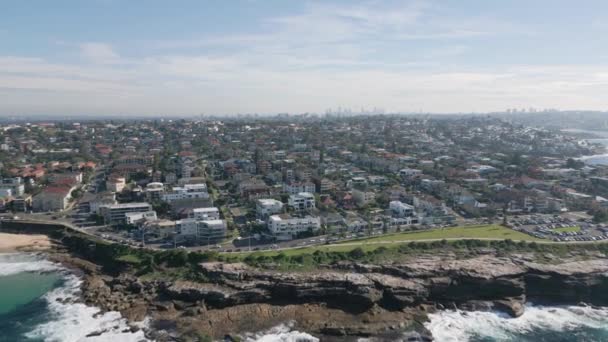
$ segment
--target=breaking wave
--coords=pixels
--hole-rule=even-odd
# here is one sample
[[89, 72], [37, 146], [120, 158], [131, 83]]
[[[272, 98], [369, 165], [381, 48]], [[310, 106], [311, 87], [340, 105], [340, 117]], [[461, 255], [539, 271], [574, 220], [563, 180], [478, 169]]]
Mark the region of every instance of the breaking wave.
[[2, 253], [0, 256], [0, 276], [6, 276], [26, 272], [42, 272], [57, 271], [61, 269], [59, 265], [45, 259], [42, 255], [21, 253]]
[[255, 333], [248, 333], [243, 336], [243, 340], [247, 342], [318, 342], [319, 339], [307, 333], [297, 331], [293, 329], [293, 323], [286, 323], [274, 327], [266, 331]]
[[492, 341], [571, 341], [575, 340], [598, 341], [604, 341], [608, 339], [608, 309], [582, 306], [569, 306], [549, 307], [532, 305], [527, 307], [525, 312], [521, 317], [513, 318], [502, 313], [490, 312], [468, 312], [458, 310], [454, 311], [450, 310], [428, 315], [430, 320], [425, 326], [430, 331], [437, 342]]

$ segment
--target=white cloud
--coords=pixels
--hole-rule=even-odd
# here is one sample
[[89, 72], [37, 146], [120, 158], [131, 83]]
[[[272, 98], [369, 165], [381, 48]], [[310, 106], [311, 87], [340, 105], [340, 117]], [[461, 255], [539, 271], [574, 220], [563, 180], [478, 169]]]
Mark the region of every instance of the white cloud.
[[[152, 114], [179, 114], [255, 112], [322, 112], [329, 107], [344, 106], [355, 108], [376, 106], [396, 111], [420, 110], [439, 112], [489, 111], [522, 106], [602, 109], [605, 104], [603, 95], [608, 89], [608, 66], [546, 65], [525, 65], [485, 67], [468, 67], [451, 63], [452, 59], [468, 52], [467, 39], [511, 31], [526, 34], [526, 29], [488, 18], [448, 18], [436, 7], [421, 1], [390, 7], [374, 3], [340, 6], [321, 4], [307, 5], [301, 13], [266, 19], [260, 32], [212, 36], [194, 40], [161, 42], [152, 47], [153, 52], [142, 50], [142, 59], [121, 55], [108, 43], [90, 42], [79, 45], [78, 52], [87, 62], [78, 64], [59, 63], [39, 58], [25, 58], [17, 56], [0, 56], [0, 112], [40, 110], [32, 102], [48, 104], [48, 112], [80, 112]], [[421, 40], [430, 40], [432, 44], [416, 45]], [[408, 42], [413, 48], [403, 48]]]
[[96, 42], [89, 42], [81, 45], [80, 47], [82, 56], [95, 63], [106, 64], [110, 64], [115, 63], [119, 61], [120, 57], [114, 50], [112, 46], [108, 44]]

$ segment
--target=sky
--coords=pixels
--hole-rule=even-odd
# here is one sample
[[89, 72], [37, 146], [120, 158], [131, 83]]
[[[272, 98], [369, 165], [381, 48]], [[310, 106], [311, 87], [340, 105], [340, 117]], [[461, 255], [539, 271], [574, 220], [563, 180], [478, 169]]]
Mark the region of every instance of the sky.
[[51, 1], [5, 0], [0, 5], [0, 116], [29, 115], [137, 115], [172, 116], [250, 113], [320, 113], [340, 107], [356, 111], [377, 107], [389, 112], [427, 112], [442, 113], [502, 111], [508, 108], [541, 108], [608, 110], [608, 0], [520, 0], [498, 1], [481, 0], [341, 1], [252, 0], [234, 1], [55, 0]]

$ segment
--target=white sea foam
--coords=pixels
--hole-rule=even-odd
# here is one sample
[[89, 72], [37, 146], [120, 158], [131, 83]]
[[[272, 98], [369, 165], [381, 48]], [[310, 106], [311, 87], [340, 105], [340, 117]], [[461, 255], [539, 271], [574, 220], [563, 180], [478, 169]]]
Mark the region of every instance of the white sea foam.
[[538, 329], [563, 332], [582, 327], [601, 329], [606, 327], [608, 322], [608, 309], [599, 309], [590, 307], [576, 306], [545, 307], [541, 306], [528, 306], [522, 316], [515, 318], [496, 312], [467, 312], [458, 310], [454, 311], [450, 310], [429, 315], [430, 321], [425, 326], [430, 331], [437, 342], [461, 342], [470, 340], [473, 336], [482, 337], [488, 337], [498, 340], [511, 340], [517, 334], [525, 334]]
[[6, 276], [26, 272], [42, 272], [59, 270], [60, 266], [57, 264], [45, 259], [41, 256], [36, 254], [20, 253], [2, 253], [0, 256], [0, 276]]
[[67, 274], [63, 286], [52, 291], [45, 295], [50, 313], [48, 322], [39, 325], [26, 335], [27, 337], [52, 342], [102, 341], [131, 342], [148, 341], [141, 330], [134, 333], [130, 331], [126, 320], [117, 312], [109, 312], [101, 313], [101, 309], [80, 303], [72, 302], [79, 297], [81, 280], [73, 274]]
[[293, 324], [292, 322], [283, 324], [274, 327], [266, 331], [258, 333], [248, 333], [243, 336], [244, 341], [249, 342], [318, 342], [319, 339], [307, 333], [293, 330]]
[[[49, 313], [48, 321], [35, 327], [26, 337], [44, 340], [50, 342], [110, 341], [119, 342], [133, 342], [146, 341], [143, 331], [131, 332], [126, 320], [117, 312], [111, 312], [101, 313], [99, 308], [75, 302], [79, 298], [81, 280], [76, 276], [68, 272], [60, 265], [47, 260], [42, 255], [21, 253], [0, 254], [0, 277], [25, 272], [39, 272], [54, 271], [63, 272], [65, 282], [62, 286], [51, 291], [44, 296], [48, 303]], [[99, 335], [86, 337], [90, 334]], [[139, 327], [147, 323], [142, 322]]]

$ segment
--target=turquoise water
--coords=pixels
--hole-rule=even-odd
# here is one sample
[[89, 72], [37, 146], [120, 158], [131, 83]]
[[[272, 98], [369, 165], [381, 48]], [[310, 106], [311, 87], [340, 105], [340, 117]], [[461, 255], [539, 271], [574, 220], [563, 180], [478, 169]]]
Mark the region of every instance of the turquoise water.
[[[147, 341], [142, 331], [131, 333], [124, 319], [116, 312], [101, 313], [99, 309], [79, 302], [81, 280], [61, 267], [46, 260], [40, 256], [25, 254], [0, 254], [0, 342], [72, 342], [91, 341], [134, 342]], [[430, 321], [426, 325], [437, 342], [567, 342], [576, 341], [595, 342], [608, 341], [608, 309], [574, 306], [553, 307], [529, 306], [521, 317], [511, 318], [501, 314], [490, 312], [445, 311], [430, 315]], [[258, 341], [271, 342], [318, 341], [305, 332], [294, 331], [289, 325], [282, 325], [268, 331], [246, 335], [244, 340], [249, 342]]]
[[41, 273], [24, 272], [16, 274], [0, 277], [0, 315], [10, 312], [17, 309], [22, 306], [35, 301], [60, 284], [61, 280], [60, 275], [55, 272]]
[[64, 342], [97, 341], [134, 342], [147, 341], [142, 330], [134, 333], [129, 331], [127, 323], [118, 312], [101, 313], [99, 309], [79, 302], [81, 279], [60, 266], [50, 262], [39, 255], [14, 253], [15, 254], [0, 254], [0, 342]]

